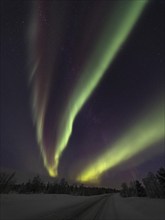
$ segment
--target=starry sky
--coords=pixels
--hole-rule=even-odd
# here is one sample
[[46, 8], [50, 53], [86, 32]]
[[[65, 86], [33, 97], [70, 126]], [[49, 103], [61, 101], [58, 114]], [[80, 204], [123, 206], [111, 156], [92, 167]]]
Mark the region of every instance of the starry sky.
[[34, 172], [59, 178], [64, 177], [70, 181], [76, 181], [87, 184], [96, 184], [102, 186], [118, 186], [121, 182], [143, 177], [149, 171], [155, 171], [161, 166], [165, 166], [164, 161], [165, 151], [163, 138], [164, 134], [164, 97], [163, 84], [164, 62], [164, 24], [163, 17], [165, 2], [161, 1], [101, 1], [9, 1], [1, 1], [2, 33], [1, 58], [2, 62], [1, 105], [1, 155], [0, 162], [1, 167], [18, 170], [24, 172]]

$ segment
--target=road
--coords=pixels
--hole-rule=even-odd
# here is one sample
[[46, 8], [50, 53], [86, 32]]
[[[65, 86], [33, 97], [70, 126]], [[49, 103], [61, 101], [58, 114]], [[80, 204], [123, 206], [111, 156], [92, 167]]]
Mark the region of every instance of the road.
[[118, 195], [102, 195], [100, 196], [92, 197], [82, 202], [72, 205], [65, 207], [59, 209], [38, 217], [34, 220], [161, 220], [165, 219], [165, 214], [164, 207], [165, 203], [161, 201], [157, 204], [156, 200], [152, 200], [136, 198], [128, 198], [126, 199], [122, 198]]
[[123, 198], [118, 194], [111, 194], [85, 197], [83, 196], [76, 196], [61, 194], [32, 194], [28, 195], [12, 194], [7, 195], [1, 195], [0, 200], [0, 219], [5, 220], [165, 220], [165, 199], [155, 199], [134, 197], [128, 198]]
[[53, 212], [47, 214], [43, 216], [39, 216], [37, 220], [60, 220], [98, 220], [103, 218], [100, 218], [101, 214], [104, 213], [104, 210], [108, 201], [110, 198], [110, 196], [108, 195], [102, 195], [104, 196], [100, 196], [92, 198], [92, 197], [90, 198], [86, 201], [73, 205], [61, 208]]

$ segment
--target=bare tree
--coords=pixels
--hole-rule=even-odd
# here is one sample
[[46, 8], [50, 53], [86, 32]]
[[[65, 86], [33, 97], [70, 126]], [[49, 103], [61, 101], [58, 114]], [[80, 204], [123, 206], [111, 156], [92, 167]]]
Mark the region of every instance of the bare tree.
[[13, 174], [8, 174], [5, 172], [1, 172], [0, 175], [0, 193], [8, 193], [12, 190], [13, 186], [15, 184], [14, 175], [15, 177], [15, 172], [11, 173]]
[[161, 167], [157, 172], [156, 176], [160, 185], [161, 191], [161, 197], [165, 197], [165, 169]]
[[144, 179], [142, 180], [146, 190], [147, 196], [148, 196], [152, 198], [160, 198], [161, 196], [161, 190], [160, 185], [156, 176], [151, 172], [149, 172], [146, 178], [142, 178]]

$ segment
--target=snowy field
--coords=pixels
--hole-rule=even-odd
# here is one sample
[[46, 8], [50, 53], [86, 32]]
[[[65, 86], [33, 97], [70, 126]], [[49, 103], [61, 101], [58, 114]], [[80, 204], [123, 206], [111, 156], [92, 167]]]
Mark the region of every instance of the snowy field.
[[78, 196], [50, 194], [48, 195], [45, 194], [27, 195], [9, 194], [11, 195], [0, 195], [0, 220], [37, 220], [41, 219], [50, 220], [72, 220], [93, 220], [91, 219], [100, 220], [165, 220], [165, 199], [159, 199], [137, 198], [121, 198], [118, 194], [113, 195], [109, 195], [89, 196], [91, 197], [83, 196]]

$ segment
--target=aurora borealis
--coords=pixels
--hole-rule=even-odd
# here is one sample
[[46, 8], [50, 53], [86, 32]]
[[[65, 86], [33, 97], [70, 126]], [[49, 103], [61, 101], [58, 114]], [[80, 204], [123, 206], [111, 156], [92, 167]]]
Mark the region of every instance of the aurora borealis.
[[5, 2], [3, 7], [4, 25], [3, 53], [4, 57], [4, 82], [3, 115], [2, 149], [4, 153], [2, 161], [2, 166], [22, 167], [25, 171], [30, 170], [58, 178], [64, 177], [68, 180], [89, 184], [107, 185], [111, 181], [115, 185], [122, 176], [136, 172], [141, 178], [147, 166], [150, 170], [159, 169], [159, 164], [163, 164], [164, 146], [163, 142], [164, 134], [164, 100], [163, 84], [164, 60], [163, 56], [164, 28], [162, 6], [162, 1], [135, 0], [131, 1], [124, 0], [114, 1], [39, 1], [16, 1], [7, 6]]
[[[97, 182], [102, 173], [109, 169], [110, 169], [128, 159], [134, 156], [142, 151], [146, 148], [152, 147], [152, 145], [164, 139], [164, 122], [162, 121], [163, 113], [163, 105], [162, 107], [154, 112], [150, 113], [152, 115], [145, 115], [145, 117], [141, 119], [142, 120], [136, 123], [138, 124], [129, 129], [128, 133], [126, 132], [123, 136], [123, 137], [118, 140], [110, 149], [106, 148], [107, 150], [103, 154], [99, 156], [99, 158], [94, 161], [81, 173], [79, 175], [77, 178], [80, 182], [96, 181]], [[144, 134], [144, 130], [146, 131]]]
[[[56, 129], [56, 133], [50, 134], [57, 137], [50, 145], [44, 141], [44, 130], [48, 95], [50, 86], [49, 76], [52, 70], [41, 69], [43, 62], [39, 55], [37, 54], [38, 50], [43, 52], [40, 44], [40, 39], [45, 45], [46, 43], [44, 37], [45, 26], [43, 23], [49, 14], [50, 6], [58, 7], [63, 6], [64, 3], [56, 3], [48, 4], [47, 15], [44, 4], [41, 0], [38, 4], [39, 11], [37, 17], [35, 20], [37, 22], [36, 27], [38, 31], [36, 31], [36, 37], [34, 34], [34, 41], [36, 41], [36, 52], [34, 51], [35, 56], [34, 64], [33, 77], [38, 74], [40, 79], [35, 79], [34, 86], [33, 103], [34, 119], [36, 122], [38, 143], [40, 146], [46, 168], [51, 176], [56, 176], [60, 157], [63, 151], [67, 146], [70, 137], [72, 133], [73, 124], [76, 117], [79, 112], [92, 93], [95, 88], [110, 65], [117, 54], [118, 51], [130, 33], [131, 30], [136, 23], [147, 1], [135, 1], [126, 3], [122, 2], [115, 4], [113, 10], [114, 10], [112, 14], [107, 9], [104, 4], [99, 3], [97, 7], [102, 7], [103, 13], [104, 11], [108, 14], [105, 17], [105, 25], [104, 22], [100, 35], [93, 46], [92, 44], [92, 51], [88, 51], [89, 55], [88, 59], [84, 61], [83, 68], [78, 71], [80, 75], [73, 86], [70, 96], [65, 100], [65, 104], [61, 110], [61, 114], [58, 118], [59, 122], [54, 122]], [[48, 81], [43, 83], [46, 84], [43, 89], [43, 84], [40, 78], [43, 75], [47, 75]], [[47, 153], [47, 148], [51, 148], [51, 158], [49, 150]], [[50, 56], [49, 52], [45, 47], [46, 53]], [[49, 60], [47, 64], [48, 66], [52, 66]], [[58, 31], [55, 26], [55, 31], [58, 36]], [[32, 28], [31, 32], [35, 32]], [[81, 43], [83, 45], [83, 38]], [[109, 6], [108, 2], [106, 6]]]

